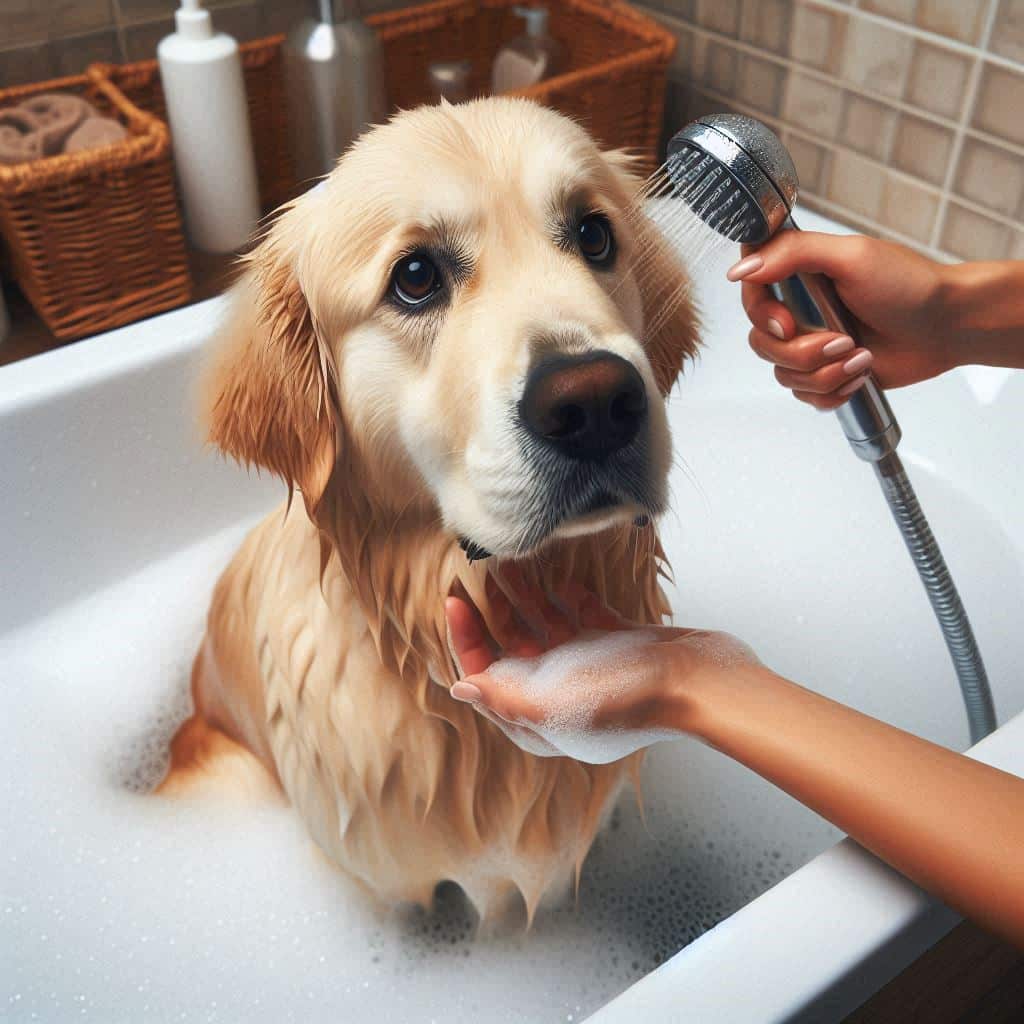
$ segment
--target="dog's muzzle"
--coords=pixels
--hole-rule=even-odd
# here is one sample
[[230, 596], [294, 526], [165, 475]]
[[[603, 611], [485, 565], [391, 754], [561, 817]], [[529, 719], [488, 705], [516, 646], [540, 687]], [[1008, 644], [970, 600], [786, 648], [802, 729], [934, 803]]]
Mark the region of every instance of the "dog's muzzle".
[[603, 350], [583, 355], [556, 356], [543, 360], [530, 371], [518, 410], [521, 421], [534, 443], [570, 460], [600, 462], [630, 444], [646, 426], [648, 410], [645, 385], [635, 366], [619, 356]]
[[537, 545], [561, 525], [580, 517], [624, 507], [636, 509], [640, 520], [663, 512], [663, 488], [651, 480], [648, 398], [644, 381], [634, 365], [625, 359], [606, 350], [577, 355], [558, 355], [544, 359], [531, 370], [517, 409], [523, 453], [532, 470], [538, 497], [534, 520], [529, 525], [529, 542]]

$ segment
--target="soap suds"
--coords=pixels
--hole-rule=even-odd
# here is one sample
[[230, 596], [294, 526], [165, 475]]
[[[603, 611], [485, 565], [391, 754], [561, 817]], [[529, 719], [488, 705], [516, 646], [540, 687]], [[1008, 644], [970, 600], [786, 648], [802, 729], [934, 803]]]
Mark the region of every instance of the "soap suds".
[[[645, 824], [628, 789], [584, 865], [578, 901], [569, 893], [539, 911], [529, 932], [519, 911], [501, 928], [481, 934], [468, 902], [456, 886], [442, 886], [433, 913], [405, 908], [382, 912], [352, 881], [326, 865], [291, 808], [240, 809], [140, 795], [162, 776], [168, 737], [189, 708], [188, 679], [215, 579], [241, 537], [234, 529], [151, 566], [143, 572], [0, 639], [4, 807], [11, 823], [0, 880], [5, 966], [4, 1017], [13, 1021], [68, 1018], [308, 1021], [323, 1018], [401, 1022], [579, 1021], [832, 840], [836, 832], [713, 751], [688, 741], [660, 746], [644, 762]], [[627, 659], [633, 638], [610, 640], [609, 656]]]
[[[662, 739], [679, 738], [679, 734], [663, 729], [593, 728], [595, 712], [606, 702], [652, 682], [654, 668], [649, 655], [649, 647], [658, 641], [658, 633], [649, 629], [629, 629], [609, 632], [585, 631], [572, 641], [534, 658], [507, 658], [495, 662], [488, 671], [498, 684], [549, 709], [543, 720], [530, 725], [530, 729], [558, 753], [594, 764], [613, 762]], [[529, 737], [523, 737], [522, 730], [506, 729], [511, 739], [529, 749]]]

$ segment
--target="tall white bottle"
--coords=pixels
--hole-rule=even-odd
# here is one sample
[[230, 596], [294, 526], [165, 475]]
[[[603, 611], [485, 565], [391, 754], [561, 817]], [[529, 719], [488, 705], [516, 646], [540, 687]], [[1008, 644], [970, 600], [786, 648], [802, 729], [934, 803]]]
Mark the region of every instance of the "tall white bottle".
[[157, 52], [173, 144], [175, 164], [181, 189], [187, 234], [194, 247], [211, 252], [231, 252], [241, 247], [255, 230], [260, 212], [255, 164], [241, 63], [236, 41], [226, 34], [214, 32], [209, 13], [201, 8], [198, 0], [183, 0], [175, 15], [177, 31], [159, 42]]

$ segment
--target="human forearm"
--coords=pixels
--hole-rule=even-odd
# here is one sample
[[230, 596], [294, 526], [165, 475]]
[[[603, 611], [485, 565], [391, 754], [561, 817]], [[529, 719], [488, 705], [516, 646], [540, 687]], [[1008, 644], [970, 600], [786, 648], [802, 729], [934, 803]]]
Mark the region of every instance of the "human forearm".
[[944, 269], [941, 305], [948, 335], [948, 348], [955, 365], [977, 364], [1017, 368], [1024, 368], [1024, 261], [995, 261], [957, 264]]
[[675, 709], [678, 725], [766, 778], [832, 822], [899, 871], [956, 908], [1024, 948], [1024, 781], [890, 726], [798, 686], [757, 665], [729, 677], [714, 677], [683, 696]]

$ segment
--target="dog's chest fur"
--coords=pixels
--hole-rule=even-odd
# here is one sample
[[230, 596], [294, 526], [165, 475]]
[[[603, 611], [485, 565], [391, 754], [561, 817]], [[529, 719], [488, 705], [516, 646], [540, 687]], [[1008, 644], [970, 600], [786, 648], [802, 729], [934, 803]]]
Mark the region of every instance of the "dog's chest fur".
[[316, 533], [298, 502], [289, 513], [275, 512], [253, 532], [233, 565], [224, 575], [212, 615], [234, 605], [239, 639], [252, 645], [263, 701], [263, 739], [284, 790], [329, 858], [389, 903], [408, 900], [429, 904], [435, 884], [446, 879], [458, 882], [485, 915], [518, 889], [531, 911], [545, 891], [570, 878], [583, 859], [623, 777], [626, 765], [589, 766], [564, 758], [539, 758], [522, 752], [470, 708], [450, 699], [442, 686], [430, 682], [422, 702], [409, 680], [384, 665], [367, 618], [339, 568], [329, 563], [321, 581]]

